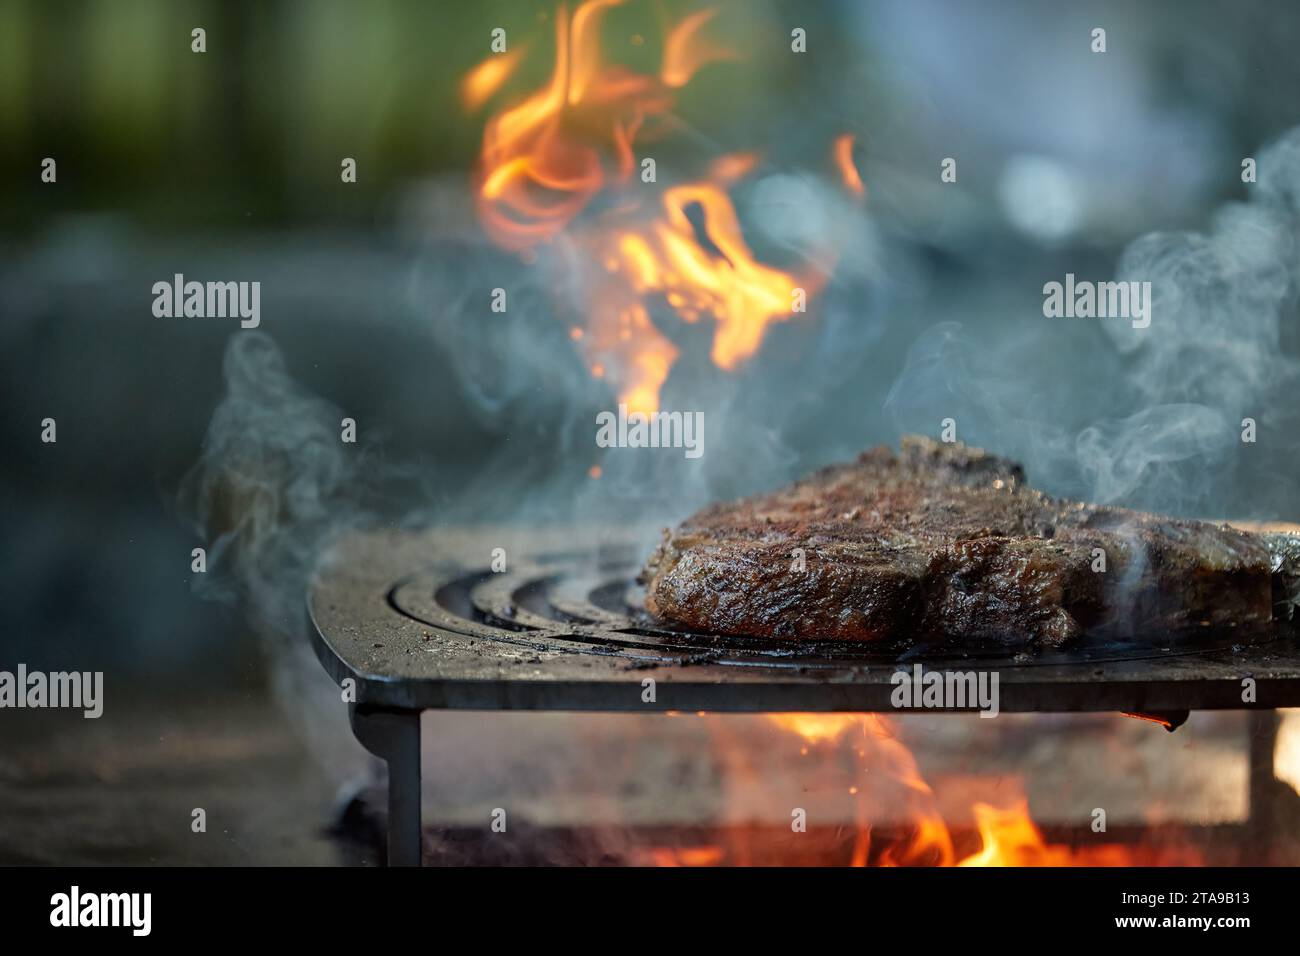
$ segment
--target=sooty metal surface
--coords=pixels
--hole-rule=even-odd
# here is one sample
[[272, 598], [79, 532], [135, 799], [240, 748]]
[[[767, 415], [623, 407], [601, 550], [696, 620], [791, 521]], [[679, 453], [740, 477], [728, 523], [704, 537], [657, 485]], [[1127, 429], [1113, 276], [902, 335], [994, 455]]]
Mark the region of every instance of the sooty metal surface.
[[[479, 529], [355, 534], [339, 542], [318, 571], [309, 599], [316, 653], [335, 681], [353, 678], [361, 707], [578, 710], [843, 711], [891, 710], [892, 676], [901, 668], [997, 672], [1002, 711], [1132, 711], [1150, 713], [1193, 709], [1268, 708], [1300, 705], [1300, 650], [1293, 636], [1249, 646], [1237, 645], [1231, 632], [1208, 633], [1194, 642], [1119, 641], [1067, 651], [1015, 653], [996, 647], [963, 653], [914, 647], [903, 652], [870, 646], [782, 641], [694, 633], [666, 626], [644, 613], [634, 578], [646, 540], [561, 532]], [[1242, 704], [1242, 680], [1256, 679], [1256, 704]], [[503, 549], [506, 570], [493, 572], [493, 551]], [[654, 700], [646, 700], [644, 680], [654, 678]]]

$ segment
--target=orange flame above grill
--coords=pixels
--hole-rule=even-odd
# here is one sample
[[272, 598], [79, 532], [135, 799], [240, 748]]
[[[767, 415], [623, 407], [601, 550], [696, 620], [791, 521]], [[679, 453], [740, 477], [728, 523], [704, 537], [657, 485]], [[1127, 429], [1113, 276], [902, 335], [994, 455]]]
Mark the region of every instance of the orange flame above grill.
[[[819, 271], [802, 277], [759, 263], [747, 244], [727, 187], [752, 170], [758, 158], [750, 154], [722, 157], [702, 180], [666, 187], [638, 182], [636, 148], [650, 120], [668, 121], [677, 94], [704, 65], [738, 57], [704, 36], [717, 11], [704, 9], [687, 16], [666, 34], [658, 74], [639, 73], [604, 60], [600, 36], [603, 16], [624, 0], [587, 0], [571, 14], [561, 5], [555, 19], [555, 63], [548, 83], [488, 120], [475, 179], [477, 210], [487, 234], [502, 247], [525, 255], [565, 232], [605, 274], [591, 278], [584, 334], [575, 336], [595, 377], [608, 379], [631, 411], [656, 411], [660, 392], [679, 351], [655, 324], [651, 310], [661, 302], [686, 323], [710, 318], [715, 324], [710, 356], [715, 366], [730, 371], [758, 352], [768, 325], [800, 312], [825, 279]], [[491, 57], [468, 75], [462, 85], [462, 102], [471, 110], [499, 92], [523, 57], [511, 52]], [[620, 193], [604, 215], [585, 217], [597, 195], [609, 189]]]
[[833, 157], [845, 187], [852, 193], [859, 197], [865, 196], [866, 190], [853, 158], [853, 151], [855, 140], [851, 134], [844, 134], [836, 138], [833, 147]]
[[523, 51], [519, 48], [488, 58], [469, 73], [462, 82], [460, 91], [462, 103], [467, 110], [476, 110], [495, 94], [510, 79], [520, 61]]

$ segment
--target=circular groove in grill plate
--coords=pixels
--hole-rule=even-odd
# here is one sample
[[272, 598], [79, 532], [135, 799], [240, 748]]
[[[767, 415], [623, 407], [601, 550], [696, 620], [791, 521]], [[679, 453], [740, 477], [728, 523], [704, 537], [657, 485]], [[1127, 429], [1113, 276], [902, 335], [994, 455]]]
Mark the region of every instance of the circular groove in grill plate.
[[601, 625], [612, 628], [624, 626], [626, 622], [625, 614], [607, 608], [604, 603], [596, 601], [596, 593], [603, 587], [609, 587], [600, 578], [584, 575], [570, 577], [560, 576], [549, 592], [548, 597], [552, 606], [576, 622], [591, 625]]

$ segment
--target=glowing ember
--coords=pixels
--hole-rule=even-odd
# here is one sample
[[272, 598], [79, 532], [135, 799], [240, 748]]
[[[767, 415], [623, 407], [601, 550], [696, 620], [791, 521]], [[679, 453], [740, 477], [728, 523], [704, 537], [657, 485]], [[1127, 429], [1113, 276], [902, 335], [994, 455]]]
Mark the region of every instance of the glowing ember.
[[812, 713], [766, 714], [770, 721], [810, 743], [818, 743], [838, 740], [852, 730], [862, 725], [862, 716], [854, 714]]
[[649, 865], [660, 867], [694, 867], [715, 866], [723, 861], [725, 853], [722, 847], [710, 845], [707, 846], [674, 848], [659, 847], [648, 850]]
[[[687, 323], [711, 318], [715, 325], [710, 357], [717, 367], [730, 371], [758, 352], [768, 325], [802, 311], [825, 279], [820, 273], [801, 277], [758, 263], [747, 244], [726, 188], [753, 169], [757, 157], [748, 154], [718, 159], [704, 179], [664, 188], [637, 190], [634, 146], [650, 121], [667, 119], [676, 94], [707, 63], [736, 59], [735, 53], [709, 42], [703, 33], [717, 11], [703, 10], [690, 14], [666, 34], [658, 75], [642, 74], [604, 61], [600, 41], [601, 18], [623, 0], [587, 0], [570, 15], [562, 5], [555, 18], [555, 63], [548, 83], [487, 121], [476, 179], [478, 213], [488, 235], [503, 247], [525, 255], [564, 232], [605, 272], [590, 278], [585, 329], [572, 337], [585, 350], [593, 377], [608, 377], [632, 412], [652, 412], [679, 351], [651, 320], [651, 309], [661, 302]], [[461, 100], [471, 109], [495, 94], [508, 80], [521, 59], [515, 51], [491, 57], [464, 78]], [[604, 214], [576, 221], [600, 191], [621, 190]]]

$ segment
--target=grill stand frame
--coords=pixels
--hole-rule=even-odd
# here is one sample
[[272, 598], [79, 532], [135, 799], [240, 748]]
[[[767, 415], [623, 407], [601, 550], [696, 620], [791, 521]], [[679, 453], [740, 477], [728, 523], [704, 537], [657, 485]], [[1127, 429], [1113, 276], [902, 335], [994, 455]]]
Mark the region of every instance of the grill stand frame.
[[[310, 640], [321, 663], [336, 685], [350, 679], [356, 695], [348, 706], [352, 731], [364, 748], [385, 762], [388, 770], [388, 865], [422, 866], [420, 720], [424, 710], [457, 709], [590, 712], [665, 711], [757, 712], [794, 711], [889, 713], [892, 667], [846, 665], [823, 675], [766, 658], [754, 666], [723, 666], [707, 655], [697, 662], [675, 651], [595, 654], [581, 643], [592, 626], [525, 627], [522, 632], [450, 619], [435, 607], [428, 619], [400, 606], [400, 583], [432, 560], [455, 576], [479, 566], [487, 542], [508, 542], [511, 555], [534, 553], [554, 539], [510, 531], [367, 532], [344, 540], [319, 568], [308, 599]], [[1124, 712], [1162, 719], [1176, 727], [1188, 711], [1225, 709], [1249, 711], [1247, 834], [1261, 858], [1279, 828], [1300, 828], [1300, 798], [1272, 774], [1279, 719], [1276, 708], [1300, 705], [1300, 643], [1290, 638], [1259, 648], [1213, 650], [1189, 656], [1100, 660], [1026, 667], [991, 664], [1003, 674], [1001, 709], [1006, 712]], [[1251, 675], [1269, 706], [1242, 704], [1239, 681]], [[647, 705], [640, 700], [641, 678], [648, 673], [659, 679], [660, 698]], [[989, 667], [981, 660], [926, 662], [931, 669]]]
[[[422, 710], [361, 707], [350, 703], [349, 716], [354, 735], [366, 750], [385, 761], [387, 768], [387, 866], [423, 867], [421, 727]], [[1248, 712], [1247, 818], [1244, 822], [1246, 838], [1259, 860], [1265, 856], [1281, 825], [1300, 825], [1300, 798], [1274, 777], [1273, 763], [1280, 722], [1276, 709]]]

